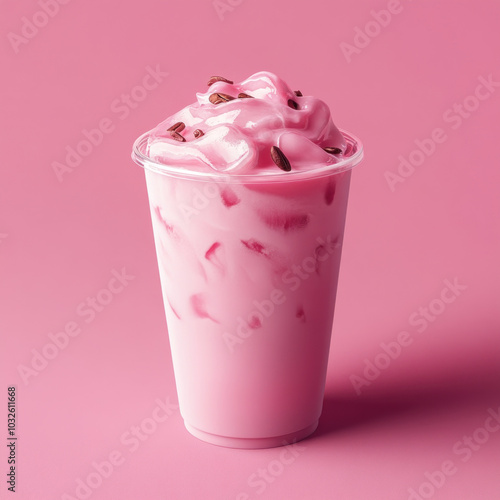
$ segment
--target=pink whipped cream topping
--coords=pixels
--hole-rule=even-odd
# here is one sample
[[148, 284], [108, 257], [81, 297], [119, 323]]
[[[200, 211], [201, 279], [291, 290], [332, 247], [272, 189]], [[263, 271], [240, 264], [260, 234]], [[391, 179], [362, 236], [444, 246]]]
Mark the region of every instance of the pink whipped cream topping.
[[[211, 78], [207, 92], [197, 94], [197, 101], [181, 110], [161, 123], [149, 133], [146, 155], [153, 160], [166, 165], [199, 172], [224, 172], [241, 175], [252, 174], [273, 174], [286, 175], [273, 158], [271, 148], [276, 146], [289, 163], [291, 172], [310, 170], [326, 165], [338, 163], [347, 154], [345, 138], [333, 123], [328, 106], [321, 100], [311, 96], [302, 96], [300, 91], [293, 92], [284, 81], [270, 72], [259, 72], [238, 83], [233, 83], [224, 79]], [[250, 97], [238, 96], [244, 94]]]

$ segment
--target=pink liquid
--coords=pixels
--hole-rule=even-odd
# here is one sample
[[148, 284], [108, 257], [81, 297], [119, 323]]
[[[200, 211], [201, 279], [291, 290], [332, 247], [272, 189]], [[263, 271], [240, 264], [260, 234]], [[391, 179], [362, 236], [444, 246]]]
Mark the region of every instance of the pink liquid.
[[321, 413], [349, 188], [350, 170], [321, 177], [290, 181], [249, 183], [236, 178], [228, 182], [191, 179], [165, 175], [145, 169], [164, 301], [181, 413], [190, 432], [204, 440], [221, 445], [246, 448], [276, 446], [304, 437], [314, 431]]

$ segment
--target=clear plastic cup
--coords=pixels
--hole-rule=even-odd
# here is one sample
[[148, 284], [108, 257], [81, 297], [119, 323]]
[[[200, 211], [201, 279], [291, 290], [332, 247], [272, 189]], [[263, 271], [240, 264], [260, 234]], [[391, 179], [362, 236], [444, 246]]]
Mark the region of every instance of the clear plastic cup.
[[133, 158], [145, 171], [156, 248], [180, 411], [188, 431], [199, 439], [218, 445], [237, 448], [263, 448], [283, 445], [306, 437], [316, 429], [322, 408], [351, 171], [362, 159], [362, 147], [358, 139], [344, 132], [348, 146], [346, 158], [334, 165], [320, 165], [311, 171], [283, 172], [277, 168], [275, 174], [244, 175], [210, 174], [181, 170], [152, 161], [146, 155], [147, 133], [134, 143]]

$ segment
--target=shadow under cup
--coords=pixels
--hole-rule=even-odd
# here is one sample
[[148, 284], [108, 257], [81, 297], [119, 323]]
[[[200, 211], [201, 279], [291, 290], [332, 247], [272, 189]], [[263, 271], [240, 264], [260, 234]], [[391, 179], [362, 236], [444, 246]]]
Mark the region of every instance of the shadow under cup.
[[285, 445], [310, 435], [316, 429], [322, 407], [351, 171], [362, 159], [362, 146], [354, 136], [344, 133], [350, 154], [336, 165], [322, 165], [311, 171], [281, 172], [265, 175], [235, 175], [199, 173], [167, 166], [150, 160], [145, 154], [147, 134], [139, 138], [134, 145], [133, 158], [145, 171], [154, 235], [180, 409], [187, 430], [199, 439], [218, 445], [237, 448], [262, 448]]

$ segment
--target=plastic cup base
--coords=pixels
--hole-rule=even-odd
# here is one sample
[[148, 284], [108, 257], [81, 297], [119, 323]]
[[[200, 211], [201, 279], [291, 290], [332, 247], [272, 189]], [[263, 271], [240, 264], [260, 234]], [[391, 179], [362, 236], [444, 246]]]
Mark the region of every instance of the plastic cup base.
[[285, 446], [297, 441], [304, 439], [313, 433], [316, 429], [318, 425], [318, 421], [305, 428], [295, 432], [278, 436], [259, 438], [243, 438], [223, 436], [209, 433], [196, 428], [184, 421], [185, 426], [189, 433], [201, 440], [219, 446], [231, 448], [248, 449], [270, 448], [274, 447]]

